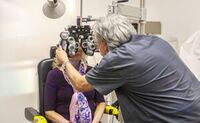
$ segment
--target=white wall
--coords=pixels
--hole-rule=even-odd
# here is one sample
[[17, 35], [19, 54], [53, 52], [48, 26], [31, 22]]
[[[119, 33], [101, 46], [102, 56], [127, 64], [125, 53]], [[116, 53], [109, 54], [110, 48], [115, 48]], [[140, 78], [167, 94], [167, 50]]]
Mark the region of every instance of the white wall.
[[[64, 0], [67, 9], [64, 16], [58, 19], [50, 19], [44, 16], [42, 12], [42, 4], [47, 0], [1, 0], [0, 3], [0, 110], [0, 123], [25, 123], [27, 122], [24, 117], [24, 108], [30, 106], [38, 109], [37, 80], [37, 65], [39, 61], [49, 56], [49, 50], [50, 46], [57, 44], [59, 40], [59, 35], [61, 31], [63, 31], [65, 26], [73, 24], [76, 24], [76, 16], [79, 15], [79, 0]], [[83, 9], [84, 7], [83, 16], [91, 15], [95, 17], [104, 16], [107, 12], [107, 5], [111, 3], [111, 0], [83, 0], [84, 4]]]
[[162, 25], [162, 35], [167, 36], [176, 37], [180, 43], [179, 42], [180, 46], [189, 36], [195, 32], [200, 29], [200, 18], [199, 13], [200, 9], [199, 4], [200, 6], [200, 1], [198, 0], [146, 0], [147, 16], [147, 20], [150, 21], [160, 21]]
[[[180, 54], [181, 57], [185, 64], [189, 67], [191, 71], [195, 73], [195, 74], [199, 79], [200, 72], [195, 66], [195, 62], [197, 66], [199, 62], [198, 58], [193, 57], [192, 53], [190, 53], [189, 49], [185, 49], [183, 50], [185, 51], [180, 53], [179, 50], [183, 43], [193, 34], [199, 30], [200, 30], [200, 17], [199, 13], [200, 9], [199, 4], [200, 6], [200, 1], [198, 0], [146, 0], [147, 15], [147, 19], [150, 21], [160, 21], [162, 25], [162, 36], [167, 37], [171, 37], [171, 39], [178, 39], [179, 44], [179, 48], [175, 51], [179, 52]], [[189, 57], [188, 55], [187, 57], [188, 53], [189, 51]], [[192, 57], [193, 59], [190, 58]]]

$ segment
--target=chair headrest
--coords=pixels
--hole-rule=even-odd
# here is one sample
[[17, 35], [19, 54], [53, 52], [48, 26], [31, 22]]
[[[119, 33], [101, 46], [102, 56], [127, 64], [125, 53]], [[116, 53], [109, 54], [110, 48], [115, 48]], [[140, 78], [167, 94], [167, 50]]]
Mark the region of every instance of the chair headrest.
[[56, 46], [51, 46], [50, 51], [50, 58], [54, 58], [55, 57], [55, 53], [57, 48]]

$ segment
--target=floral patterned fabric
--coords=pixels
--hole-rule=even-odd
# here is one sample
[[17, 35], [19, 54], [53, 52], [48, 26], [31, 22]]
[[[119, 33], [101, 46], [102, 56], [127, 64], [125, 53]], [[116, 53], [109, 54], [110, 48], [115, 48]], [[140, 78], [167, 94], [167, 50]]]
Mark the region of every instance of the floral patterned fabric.
[[[83, 93], [79, 92], [75, 89], [71, 83], [71, 82], [68, 77], [63, 70], [63, 73], [65, 77], [65, 78], [69, 83], [72, 87], [74, 91], [74, 95], [73, 93], [70, 105], [70, 122], [75, 123], [92, 123], [92, 116], [90, 108], [88, 104], [87, 98], [85, 97]], [[85, 73], [85, 66], [83, 62], [81, 61], [80, 65], [79, 66], [79, 71], [81, 75], [84, 75]]]

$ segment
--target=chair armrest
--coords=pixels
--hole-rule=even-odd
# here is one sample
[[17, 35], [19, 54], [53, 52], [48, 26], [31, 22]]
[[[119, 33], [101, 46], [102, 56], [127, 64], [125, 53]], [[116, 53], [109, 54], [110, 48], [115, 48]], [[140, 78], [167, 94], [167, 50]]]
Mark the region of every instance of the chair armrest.
[[29, 121], [36, 123], [47, 123], [47, 121], [44, 116], [40, 115], [38, 111], [31, 107], [27, 107], [26, 109], [25, 107], [25, 118]]
[[112, 106], [106, 106], [105, 109], [104, 113], [107, 114], [113, 115], [116, 116], [118, 115], [118, 109], [116, 107]]
[[25, 107], [25, 117], [27, 120], [32, 122], [33, 121], [35, 116], [39, 116], [40, 115], [38, 111], [31, 107], [27, 107], [26, 109]]

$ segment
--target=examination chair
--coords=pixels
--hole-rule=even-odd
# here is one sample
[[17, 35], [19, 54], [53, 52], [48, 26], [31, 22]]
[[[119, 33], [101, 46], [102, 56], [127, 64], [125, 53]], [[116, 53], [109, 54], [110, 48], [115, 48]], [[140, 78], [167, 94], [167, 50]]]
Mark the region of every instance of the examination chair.
[[[37, 70], [38, 68], [39, 85], [39, 112], [33, 108], [31, 107], [26, 107], [25, 110], [25, 118], [29, 121], [33, 122], [34, 123], [52, 123], [45, 117], [44, 104], [44, 90], [46, 79], [48, 72], [52, 69], [52, 65], [53, 59], [55, 56], [55, 54], [56, 46], [52, 46], [50, 50], [50, 58], [43, 59], [43, 60], [39, 62], [38, 66]], [[113, 106], [106, 106], [105, 111], [106, 114], [110, 114], [116, 116], [117, 118], [118, 114], [118, 109]]]
[[50, 58], [43, 59], [43, 60], [39, 62], [37, 69], [38, 70], [39, 84], [39, 112], [33, 108], [31, 107], [29, 107], [25, 108], [25, 115], [26, 119], [32, 122], [37, 123], [44, 123], [51, 122], [49, 121], [45, 118], [44, 105], [44, 90], [46, 79], [48, 72], [52, 69], [52, 65], [53, 59], [55, 56], [55, 54], [56, 46], [52, 46], [50, 50]]

